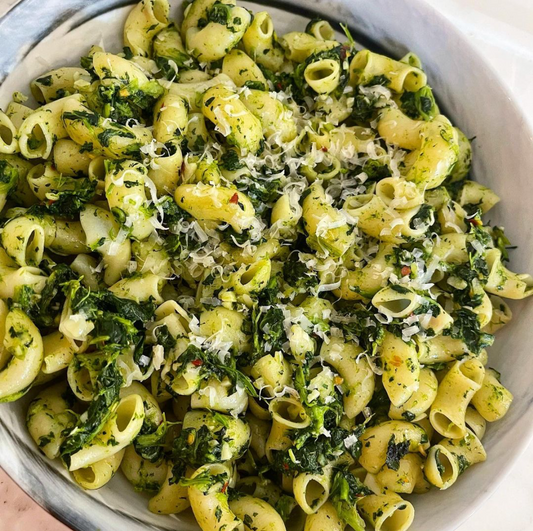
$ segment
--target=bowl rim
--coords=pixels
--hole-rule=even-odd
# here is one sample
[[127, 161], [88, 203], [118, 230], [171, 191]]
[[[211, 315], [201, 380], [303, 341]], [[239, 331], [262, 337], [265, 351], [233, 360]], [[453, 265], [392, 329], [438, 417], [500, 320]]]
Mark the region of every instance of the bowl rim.
[[[444, 26], [474, 59], [477, 67], [483, 69], [483, 75], [500, 94], [507, 99], [507, 104], [511, 106], [515, 116], [523, 119], [525, 129], [533, 141], [533, 123], [527, 119], [521, 107], [517, 102], [512, 91], [503, 81], [495, 67], [491, 65], [463, 31], [448, 17], [434, 6], [422, 0], [404, 0], [420, 10], [429, 13], [437, 26]], [[39, 494], [38, 488], [22, 474], [18, 474], [16, 463], [10, 463], [7, 455], [0, 451], [0, 467], [32, 500], [51, 515], [69, 528], [81, 531], [86, 528], [77, 525], [73, 512], [59, 499], [52, 497], [45, 499]], [[450, 529], [456, 529], [471, 518], [495, 492], [514, 467], [533, 439], [533, 422], [528, 422], [524, 431], [524, 436], [516, 442], [511, 456], [507, 458], [508, 465], [488, 484], [484, 486], [475, 503], [450, 518]], [[339, 21], [315, 9], [310, 5], [303, 8], [280, 0], [246, 0], [260, 6], [269, 6], [304, 16], [318, 16], [338, 25]], [[391, 54], [390, 50], [378, 43], [372, 36], [364, 33], [356, 27], [350, 26], [350, 30], [358, 42], [378, 52]], [[106, 9], [97, 12], [96, 16], [136, 4], [138, 0], [117, 0]], [[24, 4], [26, 0], [16, 0], [6, 9], [0, 9], [0, 21], [10, 15], [12, 11]], [[0, 418], [0, 437], [3, 431], [17, 443], [26, 444], [13, 434]], [[53, 32], [67, 24], [74, 18], [78, 19], [80, 13], [69, 12], [69, 17], [61, 20], [60, 24], [53, 27]], [[90, 498], [101, 506], [102, 510], [110, 515], [117, 513], [114, 509], [96, 499]], [[39, 460], [47, 466], [53, 468], [51, 464], [41, 455], [29, 448], [34, 459]], [[81, 19], [78, 24], [68, 28], [67, 34], [74, 29], [95, 17], [91, 16]], [[17, 58], [17, 62], [10, 64], [9, 72], [2, 72], [7, 78], [18, 65], [21, 59]], [[41, 41], [31, 42], [31, 47], [26, 50], [25, 56]], [[533, 418], [533, 403], [527, 409], [528, 417]], [[139, 524], [135, 517], [125, 514], [132, 523]], [[344, 5], [351, 0], [338, 0]], [[142, 523], [145, 530], [149, 524]]]

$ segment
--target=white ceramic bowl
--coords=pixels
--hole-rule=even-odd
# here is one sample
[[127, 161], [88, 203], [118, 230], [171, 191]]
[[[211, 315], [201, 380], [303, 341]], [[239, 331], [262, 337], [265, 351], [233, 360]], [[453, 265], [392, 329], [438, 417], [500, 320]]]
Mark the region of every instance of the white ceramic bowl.
[[[504, 225], [518, 249], [512, 253], [511, 267], [524, 272], [533, 272], [533, 189], [530, 177], [533, 170], [533, 139], [524, 119], [493, 71], [481, 59], [462, 35], [445, 19], [421, 0], [265, 0], [264, 5], [242, 2], [255, 11], [266, 8], [272, 13], [278, 33], [305, 27], [306, 19], [318, 15], [350, 24], [359, 43], [399, 58], [410, 49], [420, 56], [443, 111], [470, 137], [475, 136], [473, 173], [476, 179], [496, 190], [503, 200], [491, 213], [491, 222]], [[533, 314], [533, 305], [523, 301], [512, 305], [515, 316], [511, 324], [499, 333], [495, 345], [490, 351], [490, 364], [503, 372], [503, 382], [514, 392], [515, 400], [509, 413], [503, 420], [488, 428], [484, 441], [488, 454], [488, 461], [469, 469], [452, 488], [444, 492], [434, 490], [427, 495], [414, 497], [416, 516], [412, 531], [451, 531], [464, 521], [495, 488], [528, 443], [533, 427], [533, 365], [530, 361]], [[0, 56], [0, 105], [5, 106], [14, 90], [27, 91], [29, 81], [51, 67], [77, 63], [80, 56], [85, 55], [90, 45], [102, 42], [108, 50], [121, 50], [121, 26], [133, 2], [120, 0], [21, 0], [0, 22], [2, 45]], [[59, 463], [50, 463], [40, 455], [25, 429], [24, 416], [28, 399], [9, 405], [0, 405], [0, 464], [36, 501], [71, 527], [80, 531], [101, 531], [161, 529], [197, 530], [192, 516], [167, 517], [152, 515], [146, 510], [146, 502], [119, 474], [109, 485], [97, 492], [82, 492], [70, 479]]]

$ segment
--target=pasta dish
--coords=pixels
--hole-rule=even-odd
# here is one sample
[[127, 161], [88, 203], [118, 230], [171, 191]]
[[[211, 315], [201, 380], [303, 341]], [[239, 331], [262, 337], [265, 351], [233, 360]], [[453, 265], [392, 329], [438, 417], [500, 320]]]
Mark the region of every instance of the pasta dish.
[[415, 517], [411, 495], [451, 487], [468, 468], [487, 459], [482, 441], [488, 424], [505, 416], [513, 398], [486, 354], [496, 334], [512, 317], [506, 299], [521, 299], [533, 294], [533, 277], [508, 270], [510, 243], [501, 227], [491, 225], [485, 215], [500, 201], [496, 193], [470, 177], [471, 141], [441, 113], [419, 58], [412, 52], [398, 60], [359, 47], [346, 27], [337, 33], [327, 21], [313, 18], [306, 27], [278, 36], [268, 11], [253, 13], [229, 0], [194, 0], [184, 7], [181, 18], [170, 17], [168, 0], [143, 0], [130, 11], [124, 26], [122, 51], [93, 46], [77, 66], [65, 66], [42, 74], [29, 85], [33, 102], [17, 91], [0, 119], [0, 403], [26, 399], [28, 432], [46, 458], [60, 460], [75, 482], [88, 491], [103, 487], [120, 471], [136, 491], [147, 493], [148, 510], [166, 516], [191, 509], [202, 531], [361, 531], [406, 531]]

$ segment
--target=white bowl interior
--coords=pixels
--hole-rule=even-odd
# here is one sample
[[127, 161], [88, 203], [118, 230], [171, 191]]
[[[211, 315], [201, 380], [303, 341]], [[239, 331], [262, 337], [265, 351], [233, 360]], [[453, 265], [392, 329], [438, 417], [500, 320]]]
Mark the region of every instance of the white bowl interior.
[[[355, 0], [323, 1], [289, 0], [263, 6], [246, 2], [241, 3], [256, 12], [266, 9], [272, 14], [278, 34], [306, 27], [310, 9], [334, 20], [347, 22], [361, 34], [378, 43], [392, 55], [398, 57], [410, 50], [420, 55], [442, 109], [470, 137], [475, 136], [473, 173], [476, 179], [494, 189], [503, 200], [490, 214], [492, 224], [504, 225], [511, 240], [519, 248], [512, 252], [511, 268], [533, 273], [533, 192], [529, 182], [533, 167], [533, 138], [523, 117], [490, 69], [456, 30], [433, 9], [419, 0]], [[533, 388], [530, 384], [533, 368], [529, 361], [530, 324], [533, 320], [533, 305], [521, 300], [511, 305], [516, 318], [497, 336], [495, 344], [490, 350], [490, 365], [501, 371], [504, 383], [515, 394], [515, 401], [508, 415], [501, 421], [489, 427], [484, 442], [488, 452], [488, 461], [467, 471], [453, 487], [445, 492], [433, 491], [426, 495], [414, 497], [416, 513], [412, 531], [439, 531], [452, 530], [471, 514], [487, 494], [493, 490], [528, 442], [533, 425]], [[8, 405], [0, 405], [0, 465], [40, 503], [75, 529], [84, 530], [113, 530], [125, 526], [134, 531], [148, 528], [192, 530], [197, 528], [190, 514], [167, 517], [152, 515], [146, 508], [146, 497], [134, 492], [127, 481], [119, 474], [103, 489], [87, 494], [72, 483], [59, 463], [51, 463], [41, 457], [26, 431], [24, 420], [27, 399]], [[0, 89], [0, 103], [5, 106], [16, 89], [28, 94], [28, 83], [46, 70], [63, 65], [75, 65], [91, 44], [100, 44], [110, 51], [120, 51], [122, 44], [121, 28], [130, 6], [105, 11], [110, 2], [95, 2], [76, 13], [60, 7], [60, 0], [43, 2], [46, 6], [31, 0], [20, 5], [26, 5], [26, 13], [36, 13], [31, 23], [48, 27], [55, 21], [66, 20], [29, 52], [7, 78]], [[7, 41], [24, 29], [15, 23], [22, 12], [9, 14], [0, 24], [0, 32]], [[5, 68], [9, 61], [2, 57], [0, 64]], [[28, 50], [20, 48], [19, 58]], [[92, 20], [93, 13], [102, 13]]]

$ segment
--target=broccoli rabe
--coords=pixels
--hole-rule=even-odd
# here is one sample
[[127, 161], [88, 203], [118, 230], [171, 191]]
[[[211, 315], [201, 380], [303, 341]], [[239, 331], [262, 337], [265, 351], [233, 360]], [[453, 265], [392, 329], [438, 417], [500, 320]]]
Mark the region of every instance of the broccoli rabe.
[[60, 455], [68, 466], [70, 463], [70, 457], [93, 440], [114, 411], [114, 406], [118, 403], [120, 390], [123, 380], [117, 365], [116, 355], [109, 358], [97, 377], [95, 387], [94, 397], [90, 404], [86, 414], [85, 420], [79, 420], [77, 425], [67, 437], [61, 447]]
[[330, 496], [330, 500], [336, 510], [339, 517], [354, 529], [354, 531], [363, 531], [365, 527], [364, 521], [358, 513], [356, 506], [357, 499], [372, 494], [371, 490], [361, 483], [359, 479], [346, 469], [340, 469], [334, 474]]

